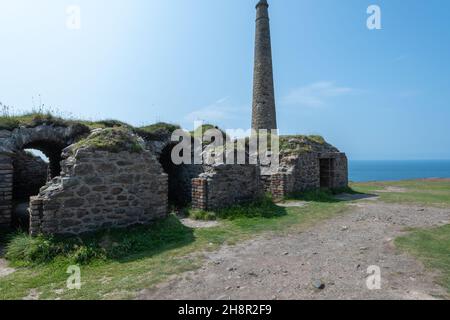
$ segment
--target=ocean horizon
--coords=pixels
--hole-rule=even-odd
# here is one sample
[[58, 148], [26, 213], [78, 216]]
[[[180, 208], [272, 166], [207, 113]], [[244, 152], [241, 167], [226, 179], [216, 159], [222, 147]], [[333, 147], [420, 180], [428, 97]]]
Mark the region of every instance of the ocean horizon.
[[355, 182], [384, 181], [391, 181], [415, 179], [438, 178], [450, 178], [450, 160], [349, 160], [349, 180]]

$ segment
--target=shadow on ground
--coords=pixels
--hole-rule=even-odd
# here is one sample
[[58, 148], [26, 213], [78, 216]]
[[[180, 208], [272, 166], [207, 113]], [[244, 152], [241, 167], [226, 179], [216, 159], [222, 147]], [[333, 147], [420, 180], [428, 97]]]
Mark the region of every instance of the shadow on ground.
[[350, 188], [343, 189], [331, 190], [326, 189], [314, 190], [297, 193], [290, 194], [286, 200], [298, 200], [310, 202], [335, 203], [367, 199], [374, 199], [380, 196], [379, 195], [358, 192]]

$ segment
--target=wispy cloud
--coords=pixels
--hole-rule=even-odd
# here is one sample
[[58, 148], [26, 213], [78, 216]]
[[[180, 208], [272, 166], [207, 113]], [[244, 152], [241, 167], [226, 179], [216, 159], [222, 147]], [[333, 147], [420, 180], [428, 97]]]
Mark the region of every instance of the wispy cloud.
[[333, 97], [343, 96], [355, 92], [355, 89], [348, 87], [342, 87], [338, 86], [333, 82], [325, 81], [313, 83], [302, 87], [299, 87], [293, 90], [286, 96], [282, 99], [282, 103], [288, 105], [297, 105], [309, 107], [318, 107], [326, 105], [328, 100]]
[[234, 117], [234, 113], [236, 109], [230, 106], [228, 102], [228, 98], [226, 97], [221, 99], [220, 99], [209, 105], [205, 107], [196, 110], [190, 113], [185, 117], [186, 121], [192, 122], [200, 120], [206, 122], [217, 122], [230, 119]]

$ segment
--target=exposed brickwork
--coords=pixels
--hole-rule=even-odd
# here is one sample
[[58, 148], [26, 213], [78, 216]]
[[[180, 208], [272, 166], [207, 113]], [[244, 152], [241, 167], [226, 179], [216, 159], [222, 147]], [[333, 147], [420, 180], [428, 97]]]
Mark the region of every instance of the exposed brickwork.
[[207, 194], [208, 190], [207, 189], [208, 182], [207, 179], [201, 178], [194, 178], [196, 179], [192, 179], [192, 207], [195, 209], [202, 210], [206, 210], [208, 209], [207, 204], [208, 195]]
[[12, 160], [10, 156], [0, 154], [0, 225], [5, 226], [9, 226], [11, 222], [12, 208], [12, 201], [13, 179], [13, 169]]
[[287, 175], [283, 173], [279, 173], [271, 176], [270, 177], [270, 186], [269, 191], [275, 201], [282, 200], [287, 193], [288, 192], [287, 187]]

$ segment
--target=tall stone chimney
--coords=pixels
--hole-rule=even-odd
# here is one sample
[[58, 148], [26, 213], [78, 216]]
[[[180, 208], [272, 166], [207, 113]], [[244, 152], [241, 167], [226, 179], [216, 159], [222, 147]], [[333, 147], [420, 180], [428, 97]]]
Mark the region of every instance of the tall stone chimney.
[[261, 129], [277, 129], [273, 74], [270, 30], [269, 15], [268, 11], [269, 5], [266, 0], [260, 0], [256, 6], [257, 13], [256, 18], [255, 54], [254, 69], [253, 97], [252, 114], [252, 129], [258, 130]]

